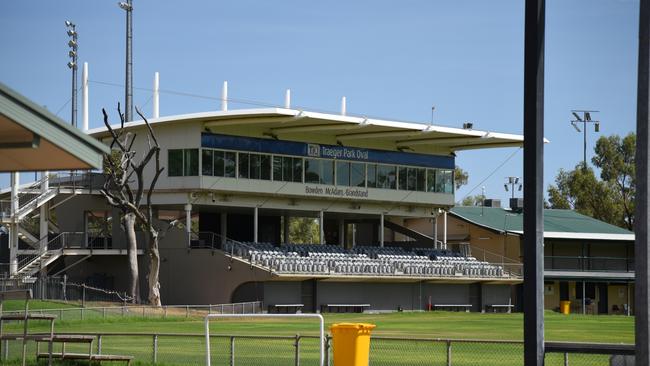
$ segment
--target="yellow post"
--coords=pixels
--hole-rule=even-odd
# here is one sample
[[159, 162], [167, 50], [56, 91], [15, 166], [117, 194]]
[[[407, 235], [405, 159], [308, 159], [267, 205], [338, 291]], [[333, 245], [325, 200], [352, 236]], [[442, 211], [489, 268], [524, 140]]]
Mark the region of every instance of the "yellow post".
[[332, 335], [334, 366], [368, 366], [369, 362], [370, 338], [371, 330], [377, 327], [373, 324], [361, 323], [339, 323], [331, 325], [330, 330]]

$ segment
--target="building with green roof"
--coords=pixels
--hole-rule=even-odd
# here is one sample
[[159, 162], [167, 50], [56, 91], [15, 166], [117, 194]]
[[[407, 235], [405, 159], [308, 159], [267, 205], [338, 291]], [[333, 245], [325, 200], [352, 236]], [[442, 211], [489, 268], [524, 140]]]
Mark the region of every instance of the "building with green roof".
[[[544, 213], [545, 271], [545, 307], [551, 309], [559, 308], [560, 301], [571, 301], [571, 311], [601, 313], [623, 313], [627, 314], [632, 313], [634, 272], [634, 233], [627, 230], [570, 210], [546, 209]], [[503, 256], [511, 260], [522, 261], [523, 247], [523, 215], [521, 211], [498, 207], [473, 207], [455, 207], [450, 210], [447, 228], [450, 245], [468, 243], [472, 249]]]

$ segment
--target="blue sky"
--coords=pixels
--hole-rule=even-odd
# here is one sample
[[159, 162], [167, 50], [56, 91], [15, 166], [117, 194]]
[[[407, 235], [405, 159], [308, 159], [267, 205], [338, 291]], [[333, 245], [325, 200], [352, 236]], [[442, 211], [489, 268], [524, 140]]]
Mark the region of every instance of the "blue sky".
[[[428, 123], [435, 104], [434, 123], [460, 127], [464, 121], [473, 121], [475, 128], [520, 134], [523, 129], [523, 0], [349, 1], [308, 2], [292, 0], [272, 1], [156, 1], [134, 0], [134, 87], [150, 90], [155, 70], [161, 73], [161, 89], [210, 97], [216, 99], [161, 94], [161, 115], [217, 110], [222, 80], [228, 80], [230, 98], [282, 105], [286, 87], [292, 89], [292, 105], [315, 110], [338, 111], [341, 96], [346, 96], [348, 113], [401, 120]], [[627, 134], [635, 129], [638, 19], [638, 0], [548, 0], [547, 7], [545, 134], [550, 141], [545, 150], [545, 185], [551, 184], [559, 168], [572, 169], [582, 158], [582, 137], [569, 124], [571, 109], [598, 109], [602, 135]], [[125, 16], [114, 0], [42, 0], [0, 1], [0, 80], [65, 119], [70, 119], [70, 73], [66, 65], [68, 48], [64, 22], [67, 18], [78, 25], [80, 61], [90, 63], [90, 123], [92, 128], [101, 125], [101, 107], [111, 110], [124, 98], [124, 88], [105, 84], [124, 84], [124, 54]], [[460, 152], [456, 162], [471, 175], [469, 184], [457, 192], [458, 201], [478, 185], [473, 194], [481, 193], [479, 182], [493, 173], [483, 184], [489, 197], [506, 199], [503, 184], [506, 176], [521, 176], [523, 152], [513, 148]], [[151, 91], [136, 89], [133, 102], [149, 115], [151, 111]], [[587, 153], [592, 153], [595, 136], [591, 128]], [[252, 107], [231, 102], [230, 108]], [[6, 177], [0, 177], [0, 186], [9, 185]], [[514, 157], [493, 172], [512, 153]]]

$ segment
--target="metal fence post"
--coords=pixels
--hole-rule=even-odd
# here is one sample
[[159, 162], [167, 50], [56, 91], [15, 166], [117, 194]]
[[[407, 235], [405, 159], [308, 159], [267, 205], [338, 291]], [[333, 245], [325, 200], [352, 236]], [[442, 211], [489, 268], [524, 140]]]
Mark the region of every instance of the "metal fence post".
[[106, 307], [104, 307], [102, 308], [103, 318], [106, 318]]
[[330, 355], [329, 357], [330, 351], [329, 353], [330, 347], [330, 343], [331, 337], [328, 335], [326, 335], [325, 343], [324, 348], [325, 346], [324, 353], [324, 359], [325, 357], [324, 364], [327, 366], [331, 365], [330, 364]]
[[146, 307], [144, 305], [142, 308], [142, 317], [144, 318], [146, 317], [145, 314]]
[[125, 316], [125, 306], [122, 306], [121, 310], [122, 316]]
[[232, 336], [230, 338], [230, 366], [234, 366], [235, 364], [235, 338], [236, 337]]
[[300, 342], [301, 338], [299, 334], [296, 334], [295, 339], [294, 345], [295, 349], [295, 366], [299, 366], [300, 364]]
[[163, 308], [164, 316], [163, 314], [165, 320], [167, 317], [167, 306], [164, 306]]
[[97, 336], [97, 354], [101, 354], [102, 352], [102, 336], [101, 334]]
[[9, 342], [8, 340], [4, 340], [3, 343], [3, 353], [4, 359], [6, 362], [9, 358]]
[[159, 335], [155, 334], [153, 336], [153, 363], [156, 364], [157, 362], [158, 344], [158, 336]]
[[446, 341], [447, 355], [447, 361], [446, 365], [449, 366], [453, 365], [451, 359], [452, 361], [451, 341], [449, 340]]
[[189, 318], [189, 305], [186, 305], [186, 318]]
[[569, 366], [569, 355], [566, 351], [564, 354], [564, 366]]
[[80, 316], [81, 320], [84, 320], [84, 308], [82, 308], [84, 307], [80, 308]]

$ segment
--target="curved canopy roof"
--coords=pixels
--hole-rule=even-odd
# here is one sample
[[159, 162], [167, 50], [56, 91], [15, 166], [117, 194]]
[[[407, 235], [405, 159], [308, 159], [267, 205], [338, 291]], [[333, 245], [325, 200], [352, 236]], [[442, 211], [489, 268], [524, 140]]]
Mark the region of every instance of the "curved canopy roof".
[[[159, 124], [200, 122], [207, 131], [226, 134], [327, 144], [358, 147], [440, 154], [448, 154], [461, 150], [501, 147], [518, 147], [523, 145], [523, 136], [519, 135], [405, 122], [279, 108], [260, 108], [210, 112], [163, 117], [149, 120], [152, 126]], [[104, 127], [88, 131], [98, 138], [106, 137], [108, 133]], [[143, 120], [125, 124], [126, 128], [143, 125]]]

